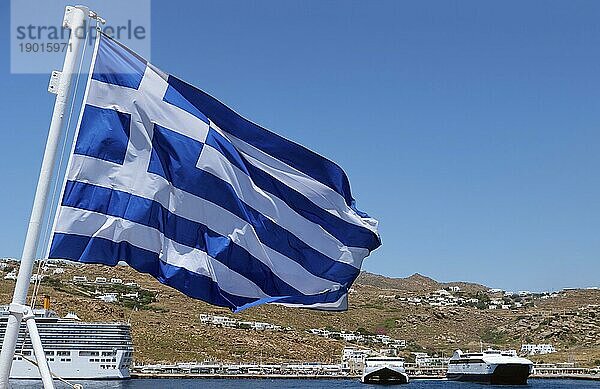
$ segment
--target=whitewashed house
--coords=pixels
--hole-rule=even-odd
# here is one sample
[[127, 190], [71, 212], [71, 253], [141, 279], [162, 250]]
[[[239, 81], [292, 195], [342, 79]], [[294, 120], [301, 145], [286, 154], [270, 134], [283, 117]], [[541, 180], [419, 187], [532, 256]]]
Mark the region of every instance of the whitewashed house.
[[97, 299], [107, 303], [113, 303], [118, 301], [117, 294], [118, 293], [107, 293], [97, 297]]
[[552, 344], [523, 344], [520, 351], [529, 355], [541, 355], [553, 353], [557, 351]]

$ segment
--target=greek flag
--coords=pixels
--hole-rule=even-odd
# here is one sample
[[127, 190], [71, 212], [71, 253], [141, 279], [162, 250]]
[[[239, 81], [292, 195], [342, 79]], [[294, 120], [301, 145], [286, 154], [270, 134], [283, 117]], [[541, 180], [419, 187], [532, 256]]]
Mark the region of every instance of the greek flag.
[[355, 208], [347, 176], [336, 164], [245, 119], [211, 96], [171, 75], [165, 73], [113, 39], [101, 34], [94, 54], [93, 67], [88, 83], [50, 244], [49, 257], [115, 266], [120, 260], [191, 297], [238, 311], [264, 302], [329, 310], [347, 310], [347, 292], [359, 273], [363, 259], [380, 244], [376, 221]]

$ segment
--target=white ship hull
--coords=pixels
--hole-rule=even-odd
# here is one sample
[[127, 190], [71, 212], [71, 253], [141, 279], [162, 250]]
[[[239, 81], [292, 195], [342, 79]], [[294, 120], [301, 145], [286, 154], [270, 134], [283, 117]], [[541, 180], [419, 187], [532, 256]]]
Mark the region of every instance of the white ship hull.
[[[62, 357], [48, 357], [48, 364], [51, 372], [65, 379], [91, 379], [95, 380], [110, 379], [125, 379], [130, 378], [129, 367], [121, 368], [117, 368], [123, 365], [123, 361], [127, 352], [121, 351], [117, 351], [114, 357], [107, 357], [103, 358], [99, 357], [92, 358], [88, 356], [78, 356], [76, 351], [71, 351], [75, 356], [60, 358]], [[39, 371], [37, 366], [20, 356], [16, 356], [13, 362], [10, 377], [12, 379], [40, 379]], [[96, 359], [105, 361], [109, 360], [112, 362], [89, 362]], [[29, 359], [35, 361], [35, 357], [28, 356]], [[48, 353], [54, 350], [44, 350]]]
[[450, 361], [448, 371], [446, 376], [450, 380], [486, 383], [497, 385], [526, 385], [528, 378], [531, 373], [533, 365], [529, 360], [512, 355], [504, 354], [491, 350], [477, 354], [462, 354], [458, 351]]
[[[81, 322], [77, 319], [60, 319], [53, 312], [44, 310], [35, 310], [36, 322], [50, 371], [60, 377], [67, 379], [125, 379], [130, 377], [129, 369], [132, 363], [133, 347], [129, 324], [122, 323], [103, 323]], [[10, 379], [40, 379], [38, 368], [34, 363], [36, 360], [32, 350], [31, 342], [25, 331], [25, 324], [21, 324], [15, 355], [13, 359]], [[6, 308], [0, 314], [0, 340], [3, 340], [6, 326]]]
[[362, 383], [371, 384], [380, 384], [387, 385], [402, 384], [406, 384], [409, 382], [409, 378], [407, 374], [402, 370], [391, 367], [380, 367], [362, 375], [361, 380]]
[[405, 371], [404, 364], [404, 360], [401, 358], [387, 357], [382, 357], [378, 358], [367, 358], [365, 361], [365, 366], [363, 374], [361, 377], [361, 382], [368, 384], [394, 385], [399, 384], [406, 384], [409, 382], [409, 378]]

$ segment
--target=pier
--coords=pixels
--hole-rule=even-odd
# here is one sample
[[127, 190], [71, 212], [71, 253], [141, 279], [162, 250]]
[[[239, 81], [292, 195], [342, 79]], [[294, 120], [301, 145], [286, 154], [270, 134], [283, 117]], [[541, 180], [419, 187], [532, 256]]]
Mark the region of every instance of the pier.
[[593, 369], [578, 367], [571, 363], [563, 363], [561, 364], [536, 364], [532, 378], [551, 379], [566, 379], [589, 380], [593, 380], [600, 381], [600, 367], [593, 368]]
[[[159, 364], [134, 366], [131, 372], [131, 377], [148, 379], [155, 378], [186, 379], [190, 378], [221, 379], [331, 379], [359, 379], [361, 374], [357, 371], [344, 364], [325, 364], [317, 363], [295, 364], [233, 364], [211, 363], [181, 363], [177, 364]], [[600, 381], [600, 368], [582, 368], [560, 364], [540, 364], [535, 366], [534, 372], [529, 378], [546, 379], [568, 379]], [[443, 366], [422, 366], [412, 363], [405, 363], [406, 371], [410, 378], [416, 380], [444, 380], [447, 368]]]
[[162, 373], [157, 374], [153, 373], [131, 373], [131, 378], [144, 379], [294, 379], [309, 380], [313, 379], [320, 380], [331, 379], [329, 380], [352, 379], [359, 379], [361, 376], [351, 375], [305, 375], [283, 374], [184, 374]]

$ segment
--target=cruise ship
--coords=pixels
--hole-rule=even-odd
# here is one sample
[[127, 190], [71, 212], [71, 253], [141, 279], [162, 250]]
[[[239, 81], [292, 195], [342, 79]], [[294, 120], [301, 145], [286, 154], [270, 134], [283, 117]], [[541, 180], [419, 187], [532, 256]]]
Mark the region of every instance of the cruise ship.
[[395, 357], [370, 357], [365, 359], [364, 371], [361, 380], [362, 383], [373, 384], [406, 384], [409, 382], [409, 378], [405, 371], [403, 358]]
[[518, 357], [515, 350], [505, 351], [501, 351], [488, 349], [479, 353], [464, 353], [460, 350], [455, 351], [449, 363], [447, 374], [448, 380], [471, 381], [494, 384], [495, 385], [527, 385], [527, 380], [533, 369], [533, 364], [530, 360]]
[[[82, 322], [75, 314], [71, 313], [61, 319], [54, 311], [45, 308], [34, 310], [37, 326], [51, 372], [64, 379], [129, 379], [132, 360], [133, 348], [130, 325], [125, 323]], [[14, 379], [40, 379], [38, 368], [34, 363], [35, 358], [29, 337], [26, 333], [26, 325], [22, 322], [10, 377]], [[0, 339], [4, 341], [8, 311], [8, 306], [0, 306]]]

